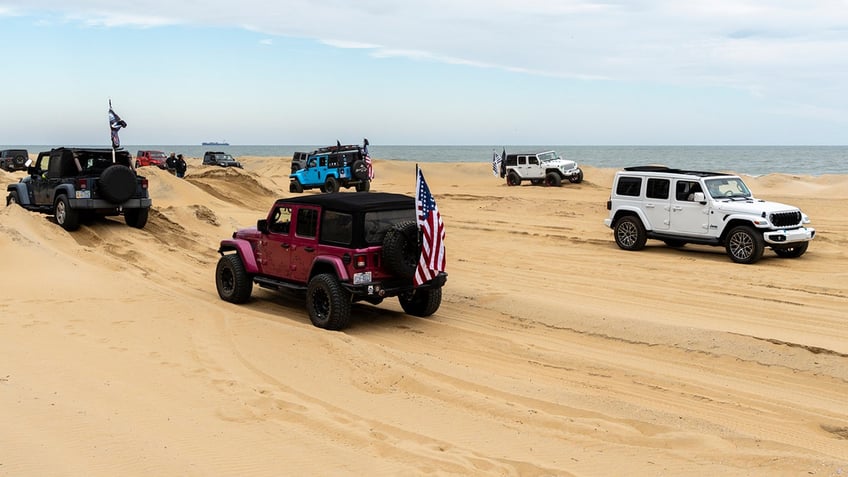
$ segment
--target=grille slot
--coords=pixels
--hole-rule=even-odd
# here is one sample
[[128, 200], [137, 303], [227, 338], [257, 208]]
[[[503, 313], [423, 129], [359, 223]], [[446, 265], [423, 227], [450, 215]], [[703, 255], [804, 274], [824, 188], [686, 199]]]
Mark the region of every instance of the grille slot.
[[785, 227], [799, 225], [801, 221], [801, 214], [798, 210], [794, 212], [786, 212], [774, 213], [770, 215], [770, 221], [774, 226], [781, 227]]

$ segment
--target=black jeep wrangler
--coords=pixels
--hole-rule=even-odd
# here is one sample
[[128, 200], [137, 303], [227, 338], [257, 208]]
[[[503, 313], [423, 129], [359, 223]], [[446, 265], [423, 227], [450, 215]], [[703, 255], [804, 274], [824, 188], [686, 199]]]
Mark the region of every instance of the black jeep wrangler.
[[234, 159], [232, 155], [228, 153], [217, 151], [205, 151], [202, 162], [203, 165], [216, 165], [222, 167], [232, 167], [243, 168], [242, 164], [238, 161]]
[[28, 210], [54, 215], [57, 223], [67, 230], [72, 231], [79, 228], [81, 218], [92, 218], [96, 216], [114, 216], [123, 214], [127, 225], [137, 228], [143, 228], [147, 222], [151, 201], [149, 197], [147, 179], [138, 175], [132, 167], [130, 153], [122, 149], [114, 150], [107, 148], [70, 148], [60, 147], [39, 154], [34, 164], [27, 168], [28, 176], [8, 186], [7, 206], [16, 203]]
[[26, 170], [27, 167], [26, 162], [28, 159], [28, 151], [25, 149], [8, 149], [0, 151], [0, 169], [4, 169], [11, 172], [19, 170]]

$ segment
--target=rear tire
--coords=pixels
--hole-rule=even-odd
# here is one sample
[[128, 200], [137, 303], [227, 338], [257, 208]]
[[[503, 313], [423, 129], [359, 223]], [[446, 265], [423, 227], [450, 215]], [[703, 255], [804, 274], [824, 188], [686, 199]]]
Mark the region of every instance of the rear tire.
[[734, 262], [744, 264], [751, 264], [755, 263], [762, 257], [764, 249], [764, 241], [762, 236], [749, 226], [743, 226], [734, 227], [726, 237], [726, 250], [727, 254]]
[[518, 175], [518, 174], [513, 171], [511, 171], [507, 174], [506, 181], [507, 185], [510, 186], [520, 186], [521, 184], [521, 179]]
[[68, 199], [65, 195], [60, 195], [54, 204], [54, 216], [58, 224], [68, 231], [74, 231], [80, 228], [79, 211], [70, 207]]
[[356, 191], [361, 192], [366, 192], [370, 191], [370, 180], [365, 180], [356, 184]]
[[645, 247], [647, 236], [644, 226], [639, 218], [634, 216], [624, 216], [617, 221], [614, 227], [614, 235], [616, 243], [621, 249], [631, 251], [637, 251], [641, 250]]
[[420, 317], [427, 317], [432, 315], [439, 309], [442, 296], [442, 292], [441, 287], [428, 289], [414, 290], [411, 292], [402, 294], [398, 296], [399, 301], [402, 308], [407, 314]]
[[139, 229], [143, 229], [148, 219], [149, 215], [149, 208], [134, 208], [132, 209], [124, 209], [124, 215], [125, 221], [128, 226]]
[[135, 194], [137, 185], [135, 173], [129, 167], [118, 164], [114, 164], [105, 169], [101, 174], [98, 180], [99, 191], [102, 196], [111, 202], [116, 204], [120, 204], [125, 202]]
[[339, 183], [334, 177], [330, 176], [325, 179], [324, 189], [326, 193], [335, 193], [339, 191]]
[[358, 180], [364, 181], [369, 179], [368, 168], [364, 160], [355, 160], [351, 167], [353, 177]]
[[252, 279], [246, 271], [241, 259], [237, 253], [222, 256], [217, 265], [215, 278], [217, 291], [221, 299], [225, 301], [238, 304], [246, 302], [250, 298], [253, 286]]
[[348, 291], [341, 286], [334, 275], [324, 273], [316, 275], [310, 280], [307, 290], [306, 303], [311, 322], [317, 327], [329, 330], [340, 330], [348, 326], [350, 321], [351, 297]]

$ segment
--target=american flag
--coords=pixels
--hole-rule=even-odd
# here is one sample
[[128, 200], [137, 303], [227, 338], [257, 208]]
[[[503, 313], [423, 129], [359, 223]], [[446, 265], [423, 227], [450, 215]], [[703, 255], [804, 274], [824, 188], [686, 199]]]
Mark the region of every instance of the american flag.
[[118, 131], [122, 128], [127, 127], [127, 123], [120, 118], [112, 109], [111, 100], [109, 102], [109, 109], [108, 114], [110, 126], [112, 147], [116, 149], [120, 147], [120, 140], [118, 135]]
[[493, 155], [492, 164], [493, 175], [498, 176], [499, 174], [500, 166], [502, 161], [502, 157], [497, 154], [497, 153], [493, 151]]
[[445, 228], [435, 202], [421, 171], [416, 165], [417, 174], [416, 197], [417, 220], [418, 228], [422, 233], [422, 250], [413, 280], [416, 287], [432, 279], [445, 270]]
[[365, 138], [364, 141], [363, 151], [365, 163], [367, 167], [369, 180], [374, 180], [374, 173], [373, 169], [372, 160], [368, 151], [369, 142], [367, 138]]

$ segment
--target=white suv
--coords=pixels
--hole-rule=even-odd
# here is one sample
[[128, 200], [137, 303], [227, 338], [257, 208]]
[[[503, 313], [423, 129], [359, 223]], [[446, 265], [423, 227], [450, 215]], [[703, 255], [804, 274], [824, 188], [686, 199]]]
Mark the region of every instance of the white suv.
[[572, 183], [580, 183], [583, 179], [583, 172], [577, 165], [575, 161], [564, 159], [554, 151], [547, 151], [536, 153], [507, 154], [501, 164], [500, 177], [506, 177], [507, 186], [519, 186], [523, 180], [529, 180], [533, 185], [543, 184], [556, 187], [561, 186], [563, 180], [567, 179]]
[[679, 170], [661, 166], [640, 166], [626, 168], [616, 173], [607, 207], [611, 214], [603, 223], [613, 229], [616, 243], [621, 249], [634, 251], [643, 249], [648, 238], [662, 240], [669, 246], [678, 247], [690, 243], [725, 246], [727, 254], [734, 262], [748, 264], [758, 262], [766, 246], [772, 248], [779, 257], [796, 258], [804, 254], [815, 234], [815, 229], [805, 226], [811, 221], [797, 207], [756, 199], [740, 177], [721, 173]]

